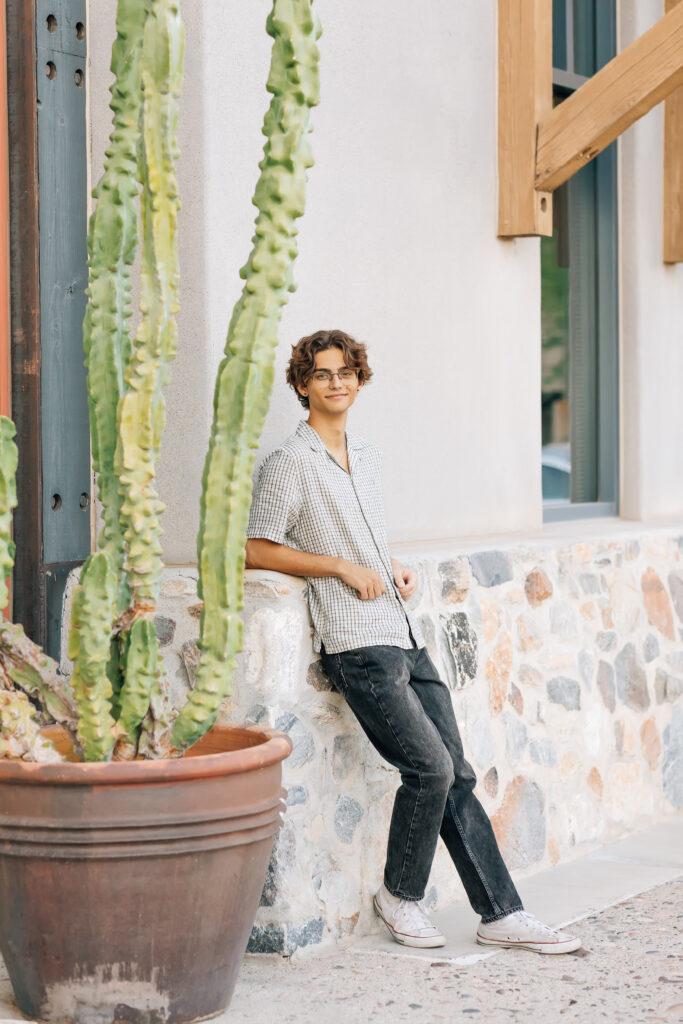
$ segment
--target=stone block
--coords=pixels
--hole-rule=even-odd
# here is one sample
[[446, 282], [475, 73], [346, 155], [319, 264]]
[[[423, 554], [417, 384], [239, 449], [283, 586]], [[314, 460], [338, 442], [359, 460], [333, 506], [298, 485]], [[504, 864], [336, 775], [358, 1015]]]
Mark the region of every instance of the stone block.
[[541, 860], [545, 852], [546, 838], [546, 829], [544, 799], [542, 791], [536, 783], [529, 781], [522, 776], [517, 776], [507, 785], [501, 806], [491, 819], [507, 867], [511, 870], [527, 867]]
[[319, 944], [322, 940], [324, 928], [324, 918], [312, 918], [299, 928], [278, 924], [255, 925], [250, 937], [246, 952], [251, 953], [279, 953], [286, 956], [290, 956], [300, 947]]
[[505, 552], [494, 550], [492, 551], [480, 552], [469, 556], [469, 561], [473, 575], [479, 584], [485, 587], [493, 587], [509, 581], [513, 579], [513, 565], [510, 556]]
[[299, 768], [311, 761], [315, 754], [315, 745], [313, 737], [298, 717], [291, 713], [286, 713], [278, 718], [275, 724], [275, 728], [286, 732], [292, 741], [293, 749], [286, 763], [289, 770]]
[[675, 639], [672, 610], [668, 594], [655, 568], [649, 567], [641, 577], [641, 585], [645, 607], [649, 623], [654, 626], [665, 636], [671, 640]]
[[642, 724], [640, 731], [640, 735], [642, 746], [644, 756], [651, 770], [655, 771], [662, 747], [657, 727], [654, 717], [651, 717]]
[[167, 646], [172, 643], [175, 634], [176, 626], [175, 620], [169, 617], [159, 615], [154, 616], [154, 623], [159, 645], [161, 647]]
[[476, 677], [477, 670], [477, 654], [478, 642], [476, 633], [470, 624], [467, 616], [463, 611], [440, 617], [444, 641], [442, 645], [447, 678], [451, 689], [460, 689]]
[[362, 755], [361, 737], [355, 733], [344, 733], [334, 737], [332, 757], [332, 774], [336, 780], [341, 781], [345, 779], [356, 770], [361, 763]]
[[587, 689], [591, 688], [592, 684], [595, 662], [594, 656], [592, 651], [588, 649], [582, 649], [578, 655], [577, 662], [582, 682]]
[[570, 638], [575, 636], [577, 632], [577, 624], [574, 609], [567, 601], [558, 601], [550, 607], [550, 626], [551, 632], [562, 637]]
[[438, 572], [441, 583], [441, 599], [448, 604], [460, 603], [465, 600], [469, 592], [471, 584], [471, 574], [469, 562], [464, 558], [457, 559], [441, 562], [438, 567]]
[[307, 674], [307, 683], [319, 692], [336, 692], [336, 689], [330, 679], [324, 671], [321, 660], [316, 660], [310, 663]]
[[476, 765], [481, 769], [489, 766], [496, 756], [496, 745], [487, 719], [478, 719], [466, 730], [466, 745]]
[[543, 681], [542, 673], [536, 668], [527, 664], [521, 665], [517, 674], [517, 678], [522, 688], [529, 687], [540, 687]]
[[347, 795], [340, 795], [337, 801], [334, 818], [335, 832], [342, 843], [352, 844], [355, 830], [364, 813], [363, 808], [358, 801]]
[[617, 637], [615, 631], [599, 631], [596, 636], [596, 643], [600, 650], [604, 652], [608, 652], [614, 648], [617, 641]]
[[609, 586], [609, 593], [615, 628], [620, 635], [629, 635], [637, 628], [642, 612], [641, 592], [634, 584], [629, 573], [624, 571], [615, 575]]
[[676, 809], [683, 807], [683, 708], [676, 704], [672, 710], [672, 714], [670, 722], [664, 730], [663, 737], [662, 780], [665, 796]]
[[495, 715], [501, 712], [506, 698], [512, 663], [512, 643], [509, 634], [503, 633], [493, 649], [485, 667], [485, 673], [489, 682], [490, 690], [489, 696], [491, 713]]
[[644, 642], [643, 649], [643, 654], [644, 660], [648, 663], [656, 659], [660, 653], [660, 647], [659, 642], [656, 636], [649, 633]]
[[615, 662], [617, 693], [621, 701], [636, 710], [644, 710], [649, 707], [650, 701], [645, 670], [639, 662], [635, 646], [631, 643], [626, 643], [617, 656]]
[[577, 681], [564, 676], [557, 676], [547, 682], [547, 691], [549, 702], [560, 704], [568, 710], [580, 710], [580, 687]]
[[521, 691], [519, 689], [514, 683], [511, 683], [508, 695], [508, 701], [517, 713], [518, 715], [522, 716], [524, 711], [524, 703]]
[[518, 717], [510, 715], [506, 713], [503, 718], [505, 733], [505, 746], [508, 762], [512, 765], [516, 764], [527, 744], [527, 731], [525, 725]]
[[547, 767], [551, 767], [557, 765], [557, 755], [555, 746], [552, 740], [547, 737], [539, 737], [530, 739], [529, 746], [529, 750], [532, 761], [537, 764]]
[[519, 648], [523, 653], [540, 649], [543, 645], [543, 635], [540, 628], [534, 621], [530, 615], [523, 613], [517, 618], [516, 622]]
[[317, 890], [319, 899], [325, 908], [328, 925], [333, 927], [334, 932], [338, 938], [352, 933], [359, 919], [361, 893], [357, 878], [353, 879], [347, 872], [337, 869], [332, 869], [324, 872], [317, 880]]
[[496, 767], [494, 766], [487, 771], [483, 779], [483, 784], [485, 792], [490, 798], [494, 798], [497, 796], [499, 784], [499, 777]]
[[289, 807], [300, 804], [305, 804], [308, 799], [308, 792], [305, 786], [297, 785], [290, 785], [287, 789], [286, 805]]
[[683, 623], [683, 569], [674, 569], [669, 573], [668, 582], [674, 607], [679, 620]]
[[600, 591], [600, 581], [598, 575], [593, 573], [583, 573], [579, 575], [579, 582], [583, 593], [587, 595], [598, 594]]
[[590, 788], [598, 798], [602, 798], [603, 792], [603, 781], [600, 773], [597, 767], [593, 765], [587, 777], [587, 783]]
[[661, 704], [667, 702], [673, 703], [683, 695], [683, 679], [676, 677], [662, 668], [658, 668], [656, 672], [655, 681], [655, 696], [657, 704]]
[[552, 596], [553, 588], [551, 581], [545, 571], [541, 568], [538, 568], [527, 575], [524, 587], [526, 597], [532, 607], [536, 607]]
[[480, 608], [481, 614], [483, 635], [485, 643], [492, 642], [501, 624], [501, 608], [497, 603], [489, 598], [482, 598], [480, 602]]
[[598, 676], [597, 681], [599, 690], [605, 706], [610, 713], [614, 712], [616, 705], [615, 674], [612, 665], [605, 661], [601, 660], [598, 667]]

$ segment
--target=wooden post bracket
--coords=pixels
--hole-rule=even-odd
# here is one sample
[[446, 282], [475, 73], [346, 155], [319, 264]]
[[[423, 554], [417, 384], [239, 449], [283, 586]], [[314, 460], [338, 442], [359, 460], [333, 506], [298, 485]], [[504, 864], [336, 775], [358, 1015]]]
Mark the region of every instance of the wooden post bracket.
[[557, 107], [552, 108], [552, 0], [498, 0], [498, 119], [499, 211], [498, 236], [552, 235], [551, 193], [605, 148], [652, 107], [665, 99], [664, 186], [664, 225], [663, 255], [665, 262], [683, 262], [683, 6], [680, 0], [666, 0], [666, 14]]

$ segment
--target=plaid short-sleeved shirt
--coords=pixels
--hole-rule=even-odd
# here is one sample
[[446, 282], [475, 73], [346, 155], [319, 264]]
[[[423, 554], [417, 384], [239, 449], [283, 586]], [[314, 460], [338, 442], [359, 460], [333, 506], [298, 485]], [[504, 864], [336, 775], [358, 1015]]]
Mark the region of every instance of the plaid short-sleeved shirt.
[[381, 457], [378, 448], [361, 438], [347, 434], [349, 474], [335, 460], [316, 431], [303, 419], [296, 432], [264, 460], [255, 486], [247, 532], [248, 539], [265, 539], [313, 554], [340, 557], [378, 572], [386, 584], [385, 592], [374, 600], [361, 600], [355, 590], [336, 577], [307, 578], [308, 600], [314, 627], [314, 649], [319, 652], [322, 642], [327, 653], [337, 653], [371, 645], [390, 645], [408, 649], [425, 645], [416, 619], [406, 607], [394, 582], [387, 540], [381, 488]]

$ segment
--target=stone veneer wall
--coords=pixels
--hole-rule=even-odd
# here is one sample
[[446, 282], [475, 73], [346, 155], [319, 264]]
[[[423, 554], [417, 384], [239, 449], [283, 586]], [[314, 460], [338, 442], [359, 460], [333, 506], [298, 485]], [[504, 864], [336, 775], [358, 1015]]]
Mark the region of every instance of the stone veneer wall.
[[[554, 547], [547, 541], [440, 557], [403, 558], [419, 572], [420, 585], [411, 602], [421, 619], [429, 651], [451, 690], [467, 756], [478, 772], [478, 795], [492, 818], [506, 861], [517, 877], [574, 857], [683, 806], [683, 536], [669, 531]], [[344, 943], [380, 927], [371, 910], [371, 896], [381, 881], [389, 821], [399, 773], [379, 759], [339, 694], [333, 691], [311, 649], [311, 631], [303, 581], [276, 573], [249, 570], [246, 575], [245, 647], [222, 718], [277, 727], [290, 733], [295, 749], [283, 766], [288, 808], [275, 848], [249, 949], [290, 953], [300, 945]], [[166, 568], [156, 624], [177, 702], [184, 700], [196, 666], [199, 606], [196, 594], [196, 569]], [[463, 897], [463, 888], [440, 840], [426, 901], [433, 908]]]

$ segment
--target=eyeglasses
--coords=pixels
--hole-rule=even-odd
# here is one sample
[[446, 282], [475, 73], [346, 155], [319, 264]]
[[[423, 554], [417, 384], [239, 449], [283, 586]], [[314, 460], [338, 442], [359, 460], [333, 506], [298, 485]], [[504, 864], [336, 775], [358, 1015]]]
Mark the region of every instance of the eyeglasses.
[[349, 381], [357, 377], [357, 369], [346, 367], [337, 372], [332, 372], [325, 370], [316, 371], [310, 375], [309, 379], [313, 379], [317, 382], [327, 382], [331, 383], [334, 377], [339, 377], [340, 382], [345, 381]]

